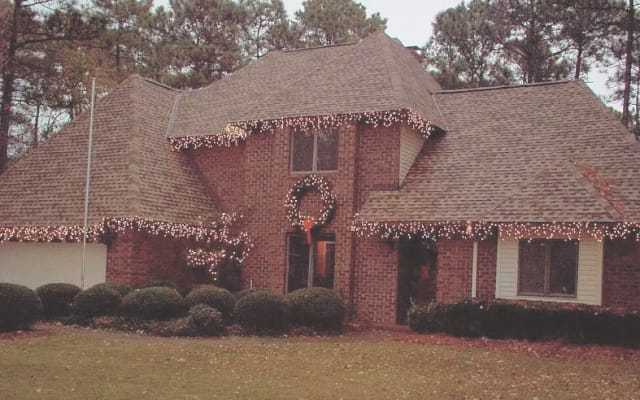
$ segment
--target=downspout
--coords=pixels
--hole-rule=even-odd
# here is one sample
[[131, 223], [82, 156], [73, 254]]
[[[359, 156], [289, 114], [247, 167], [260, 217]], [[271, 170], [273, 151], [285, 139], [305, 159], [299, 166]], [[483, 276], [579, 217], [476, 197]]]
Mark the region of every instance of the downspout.
[[91, 170], [92, 148], [92, 142], [94, 123], [95, 84], [95, 76], [92, 80], [90, 116], [90, 120], [88, 144], [88, 148], [87, 165], [86, 176], [85, 195], [83, 232], [82, 253], [81, 276], [81, 289], [85, 288], [86, 257], [87, 228], [88, 222], [89, 199]]
[[[359, 179], [360, 149], [359, 142], [361, 135], [361, 124], [356, 124], [353, 130], [354, 138], [354, 160], [353, 183], [353, 204], [352, 215], [354, 215], [358, 212], [360, 207], [359, 203], [360, 199], [359, 192]], [[351, 233], [351, 255], [349, 277], [349, 301], [351, 309], [350, 312], [350, 318], [353, 320], [356, 316], [356, 298], [355, 294], [356, 266], [357, 238], [357, 234], [354, 232]]]
[[472, 262], [472, 270], [471, 293], [471, 298], [474, 299], [477, 297], [477, 286], [478, 264], [478, 241], [474, 239], [473, 243]]

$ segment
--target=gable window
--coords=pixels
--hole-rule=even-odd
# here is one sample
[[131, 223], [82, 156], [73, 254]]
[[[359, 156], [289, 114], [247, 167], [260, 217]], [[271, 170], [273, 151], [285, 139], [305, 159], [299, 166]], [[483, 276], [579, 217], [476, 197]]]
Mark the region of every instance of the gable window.
[[300, 288], [315, 287], [320, 287], [333, 288], [335, 257], [335, 235], [330, 235], [322, 236], [311, 245], [308, 245], [304, 234], [289, 234], [287, 238], [287, 291], [290, 292]]
[[336, 171], [338, 163], [338, 140], [337, 129], [331, 130], [324, 130], [311, 133], [295, 132], [292, 133], [291, 160], [291, 168], [292, 172], [305, 172]]
[[578, 240], [542, 239], [520, 240], [519, 247], [518, 294], [521, 295], [575, 297], [578, 266]]

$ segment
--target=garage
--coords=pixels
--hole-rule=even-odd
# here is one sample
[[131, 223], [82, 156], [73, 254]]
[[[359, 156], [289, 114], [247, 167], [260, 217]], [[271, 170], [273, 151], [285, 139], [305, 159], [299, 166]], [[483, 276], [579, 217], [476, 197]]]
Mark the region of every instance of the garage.
[[[82, 251], [82, 243], [24, 243], [6, 242], [0, 244], [0, 282], [17, 283], [34, 289], [46, 283], [60, 282], [71, 283], [81, 287]], [[85, 274], [85, 288], [106, 281], [107, 248], [105, 244], [92, 243], [86, 245]]]

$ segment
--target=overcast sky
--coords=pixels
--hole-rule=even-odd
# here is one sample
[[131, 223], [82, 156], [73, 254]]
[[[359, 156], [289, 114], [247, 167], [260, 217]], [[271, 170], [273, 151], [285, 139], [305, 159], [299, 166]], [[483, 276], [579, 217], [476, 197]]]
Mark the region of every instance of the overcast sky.
[[[369, 15], [376, 12], [380, 13], [382, 17], [387, 18], [387, 35], [400, 39], [404, 45], [414, 45], [423, 46], [431, 35], [432, 23], [439, 12], [459, 4], [462, 0], [356, 0], [365, 6]], [[606, 84], [606, 75], [594, 71], [586, 78], [588, 86], [605, 101], [608, 94]], [[295, 11], [301, 8], [303, 0], [282, 0], [291, 19]]]

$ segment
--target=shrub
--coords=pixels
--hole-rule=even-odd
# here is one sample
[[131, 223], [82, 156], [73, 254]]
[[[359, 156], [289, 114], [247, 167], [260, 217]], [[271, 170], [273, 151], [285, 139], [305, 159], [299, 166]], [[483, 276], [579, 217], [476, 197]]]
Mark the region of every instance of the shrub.
[[67, 283], [51, 283], [40, 286], [36, 290], [37, 296], [39, 296], [43, 306], [43, 315], [47, 318], [52, 318], [69, 315], [71, 310], [71, 305], [75, 296], [81, 291], [81, 288], [75, 285]]
[[265, 334], [276, 334], [284, 332], [288, 328], [289, 320], [289, 307], [283, 295], [263, 290], [257, 290], [243, 296], [236, 304], [235, 309], [235, 316], [238, 322], [246, 332], [250, 333]]
[[444, 320], [445, 330], [457, 336], [474, 337], [483, 336], [485, 327], [484, 320], [485, 318], [486, 304], [480, 302], [468, 301], [462, 301], [448, 306], [446, 312], [446, 317]]
[[431, 332], [429, 333], [445, 331], [445, 324], [447, 308], [445, 304], [434, 302], [413, 305], [408, 312], [408, 322], [410, 329], [416, 332], [422, 333]]
[[200, 285], [192, 290], [185, 298], [186, 304], [190, 307], [200, 304], [204, 304], [214, 308], [221, 312], [225, 321], [230, 322], [232, 319], [234, 308], [236, 301], [235, 297], [228, 290], [212, 285]]
[[224, 320], [221, 312], [216, 309], [205, 304], [198, 304], [190, 308], [187, 319], [187, 323], [194, 335], [201, 336], [220, 336], [224, 331]]
[[286, 295], [286, 299], [290, 306], [291, 318], [292, 323], [313, 328], [319, 330], [340, 330], [344, 319], [345, 307], [342, 299], [336, 291], [326, 288], [316, 287], [312, 288], [299, 289]]
[[181, 295], [174, 289], [167, 287], [147, 287], [149, 288], [137, 289], [131, 292], [123, 298], [121, 306], [122, 313], [132, 317], [148, 320], [163, 319], [174, 318], [183, 314], [185, 309], [185, 302]]
[[85, 318], [107, 315], [115, 315], [122, 300], [122, 297], [118, 291], [100, 284], [99, 284], [78, 293], [74, 298], [72, 308], [72, 313], [78, 316]]
[[10, 283], [0, 283], [0, 331], [4, 331], [20, 329], [29, 329], [32, 323], [35, 322], [42, 312], [43, 308], [41, 301], [34, 291], [24, 286]]
[[179, 292], [181, 288], [174, 282], [170, 280], [153, 280], [155, 281], [150, 281], [143, 285], [142, 288], [157, 287], [165, 287], [172, 288]]
[[257, 291], [262, 289], [251, 288], [249, 289], [244, 289], [233, 294], [237, 302], [239, 300], [245, 296], [256, 291]]
[[94, 286], [100, 287], [104, 287], [109, 288], [115, 290], [120, 293], [121, 296], [123, 297], [133, 290], [131, 287], [124, 284], [109, 282], [104, 282], [106, 283], [101, 283]]

